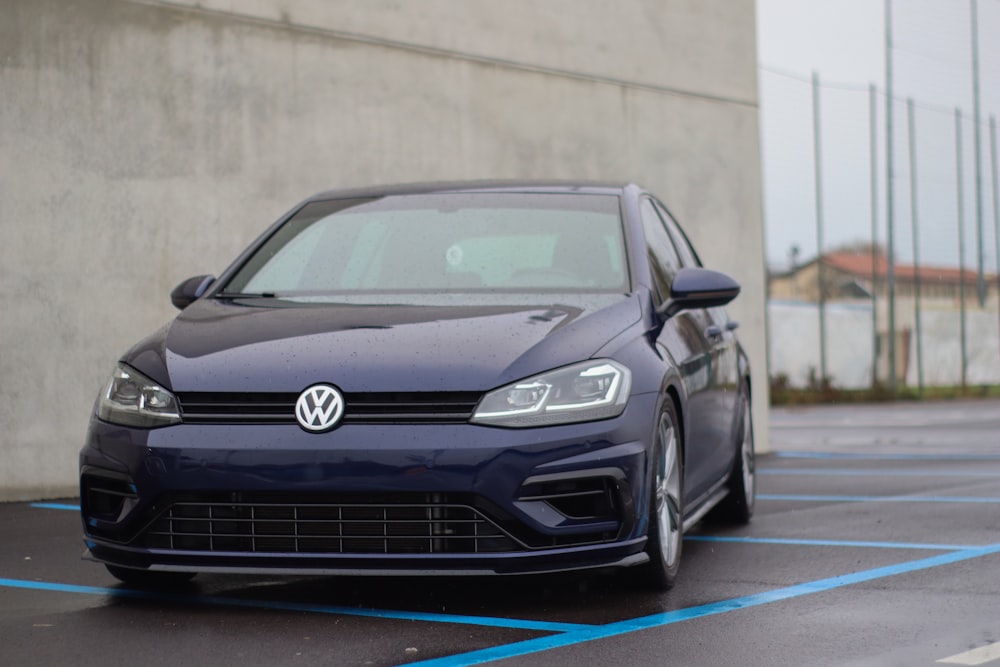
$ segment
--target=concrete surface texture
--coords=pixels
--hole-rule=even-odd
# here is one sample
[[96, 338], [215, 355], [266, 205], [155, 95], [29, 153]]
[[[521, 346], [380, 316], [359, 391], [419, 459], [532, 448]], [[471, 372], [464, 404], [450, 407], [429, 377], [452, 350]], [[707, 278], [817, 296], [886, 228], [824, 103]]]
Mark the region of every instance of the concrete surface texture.
[[755, 365], [756, 418], [762, 447], [767, 433], [763, 263], [753, 1], [718, 0], [507, 2], [323, 2], [319, 0], [173, 2], [125, 0], [4, 0], [0, 5], [0, 278], [0, 461], [0, 501], [55, 497], [74, 492], [78, 451], [97, 390], [124, 349], [173, 317], [168, 290], [191, 274], [220, 272], [239, 250], [293, 203], [321, 189], [370, 183], [461, 178], [528, 177], [634, 180], [658, 193], [686, 227], [709, 265], [732, 273], [745, 289], [731, 311]]

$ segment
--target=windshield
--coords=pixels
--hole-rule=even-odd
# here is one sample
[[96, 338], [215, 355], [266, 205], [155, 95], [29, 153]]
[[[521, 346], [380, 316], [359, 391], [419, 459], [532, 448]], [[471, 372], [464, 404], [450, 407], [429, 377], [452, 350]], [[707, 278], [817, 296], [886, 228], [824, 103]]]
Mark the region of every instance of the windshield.
[[393, 196], [371, 199], [332, 200], [309, 203], [283, 225], [252, 255], [228, 283], [223, 293], [296, 295], [300, 294], [503, 291], [628, 292], [628, 279], [618, 197], [606, 195], [511, 193], [452, 193]]

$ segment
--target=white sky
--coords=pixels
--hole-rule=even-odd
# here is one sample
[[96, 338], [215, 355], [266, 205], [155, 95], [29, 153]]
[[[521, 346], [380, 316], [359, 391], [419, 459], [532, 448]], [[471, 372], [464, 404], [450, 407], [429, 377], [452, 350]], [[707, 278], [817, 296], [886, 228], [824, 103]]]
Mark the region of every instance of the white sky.
[[[775, 267], [785, 268], [792, 245], [800, 247], [800, 262], [817, 254], [811, 75], [819, 74], [823, 185], [824, 247], [828, 250], [836, 246], [871, 239], [869, 83], [878, 86], [877, 123], [878, 241], [886, 243], [885, 17], [883, 0], [757, 0], [759, 77], [767, 260]], [[975, 267], [977, 261], [970, 0], [894, 0], [892, 6], [893, 31], [894, 143], [894, 211], [896, 256], [905, 263], [913, 260], [913, 245], [906, 98], [914, 98], [919, 256], [922, 264], [959, 265], [954, 107], [962, 108], [963, 196], [967, 267]], [[988, 121], [990, 114], [1000, 117], [1000, 0], [978, 0], [981, 109], [982, 186], [985, 269], [994, 272], [996, 249]]]

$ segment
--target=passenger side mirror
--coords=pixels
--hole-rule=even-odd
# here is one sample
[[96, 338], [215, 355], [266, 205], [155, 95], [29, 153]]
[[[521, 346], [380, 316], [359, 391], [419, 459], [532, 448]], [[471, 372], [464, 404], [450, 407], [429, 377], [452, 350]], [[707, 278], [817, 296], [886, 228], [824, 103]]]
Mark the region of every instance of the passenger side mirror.
[[170, 294], [171, 301], [174, 306], [180, 310], [185, 308], [198, 298], [202, 296], [215, 281], [215, 277], [211, 275], [198, 275], [190, 278], [182, 282], [173, 289]]
[[670, 298], [662, 304], [658, 311], [666, 319], [684, 310], [708, 308], [724, 306], [733, 300], [740, 293], [741, 287], [734, 279], [723, 273], [703, 268], [683, 268], [676, 274], [672, 283]]

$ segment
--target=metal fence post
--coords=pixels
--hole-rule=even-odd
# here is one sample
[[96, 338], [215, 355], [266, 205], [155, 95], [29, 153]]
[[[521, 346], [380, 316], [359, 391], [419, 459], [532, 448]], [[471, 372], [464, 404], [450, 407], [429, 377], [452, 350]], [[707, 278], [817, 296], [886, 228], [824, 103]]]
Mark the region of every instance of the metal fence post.
[[994, 222], [994, 230], [996, 250], [995, 262], [996, 262], [998, 297], [998, 313], [1000, 313], [1000, 193], [998, 193], [998, 169], [997, 146], [996, 123], [996, 116], [991, 113], [989, 121], [990, 151], [992, 178], [992, 195]]
[[820, 383], [822, 387], [828, 377], [827, 364], [826, 333], [826, 301], [823, 258], [824, 252], [823, 220], [821, 130], [820, 115], [820, 99], [819, 94], [820, 86], [818, 73], [814, 71], [812, 77], [812, 92], [814, 159], [815, 195], [815, 208], [817, 239], [817, 273], [819, 301]]
[[891, 14], [892, 0], [885, 0], [885, 58], [886, 80], [886, 208], [887, 230], [887, 282], [888, 316], [889, 389], [894, 394], [897, 386], [896, 359], [895, 278], [895, 267], [893, 173], [894, 154], [893, 145], [893, 91], [892, 68], [892, 19]]
[[974, 116], [974, 141], [977, 241], [977, 257], [978, 277], [977, 288], [980, 307], [985, 306], [985, 296], [986, 290], [984, 268], [984, 242], [982, 189], [980, 106], [980, 86], [978, 40], [978, 17], [977, 0], [970, 0], [971, 53], [972, 61]]
[[961, 359], [961, 385], [964, 390], [967, 386], [968, 353], [967, 344], [967, 330], [965, 256], [964, 194], [962, 140], [962, 111], [956, 107], [955, 112], [956, 179], [956, 188], [957, 218], [959, 249], [959, 276]]
[[869, 112], [870, 184], [871, 252], [871, 263], [872, 335], [873, 339], [872, 356], [872, 389], [878, 385], [878, 359], [879, 355], [878, 314], [877, 310], [878, 304], [877, 292], [878, 286], [877, 274], [878, 258], [878, 190], [877, 157], [877, 89], [873, 82], [869, 87]]
[[916, 340], [918, 388], [918, 395], [922, 395], [924, 388], [924, 377], [922, 345], [921, 304], [921, 284], [919, 250], [918, 192], [914, 102], [912, 98], [907, 98], [907, 119], [910, 185], [910, 198], [912, 233], [912, 241], [914, 272], [914, 321]]

